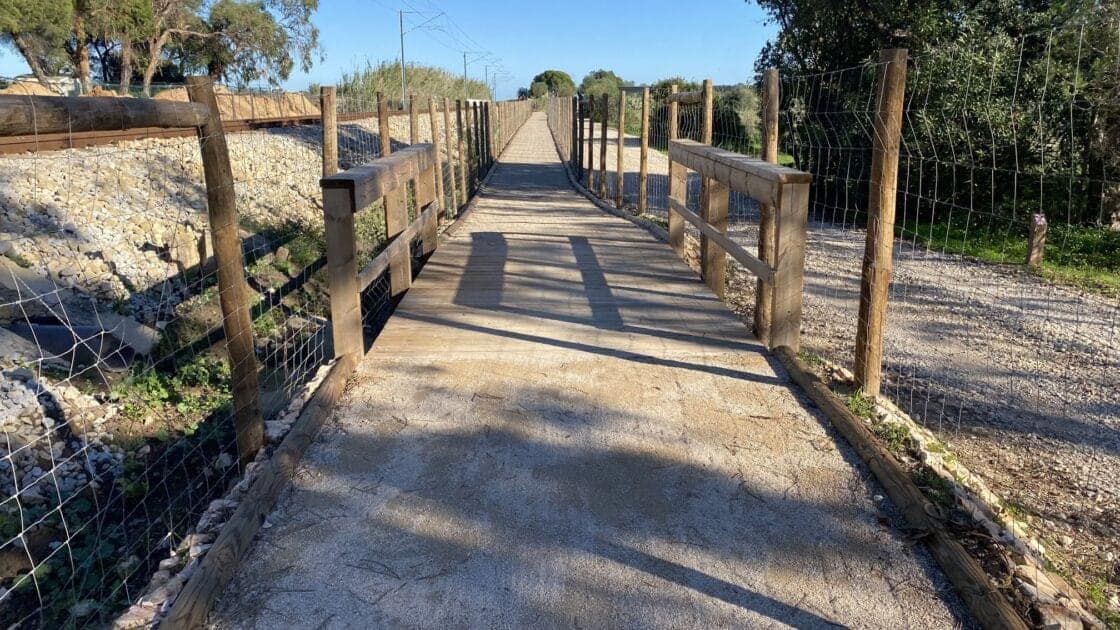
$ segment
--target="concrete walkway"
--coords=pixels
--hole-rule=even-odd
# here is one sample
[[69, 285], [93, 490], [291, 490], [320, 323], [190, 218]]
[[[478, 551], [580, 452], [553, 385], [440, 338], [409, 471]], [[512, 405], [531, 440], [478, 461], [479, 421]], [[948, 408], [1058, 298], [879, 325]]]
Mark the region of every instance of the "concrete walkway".
[[490, 185], [461, 231], [436, 252], [360, 366], [353, 385], [304, 461], [211, 620], [217, 627], [427, 627], [822, 627], [925, 628], [957, 626], [959, 606], [920, 548], [910, 546], [894, 528], [899, 521], [850, 452], [806, 405], [741, 324], [667, 247], [626, 221], [601, 212], [569, 187], [542, 114], [535, 114], [507, 148]]

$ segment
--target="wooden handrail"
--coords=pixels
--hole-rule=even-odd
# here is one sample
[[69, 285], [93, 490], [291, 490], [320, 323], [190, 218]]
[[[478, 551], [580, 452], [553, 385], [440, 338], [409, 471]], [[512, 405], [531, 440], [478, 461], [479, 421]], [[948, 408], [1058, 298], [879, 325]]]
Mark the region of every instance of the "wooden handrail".
[[762, 203], [773, 204], [777, 202], [782, 184], [793, 183], [810, 183], [812, 178], [811, 174], [687, 139], [670, 141], [669, 156], [671, 160], [699, 173], [703, 176], [723, 182], [733, 190], [745, 194]]
[[[717, 294], [723, 294], [727, 253], [762, 280], [756, 296], [756, 309], [769, 308], [770, 332], [763, 341], [771, 348], [787, 346], [796, 352], [799, 345], [809, 187], [812, 179], [811, 174], [746, 156], [698, 142], [671, 138], [669, 144], [670, 172], [669, 216], [671, 245], [683, 255], [683, 234], [681, 219], [691, 222], [701, 234], [701, 275]], [[775, 219], [773, 223], [774, 261], [773, 266], [753, 255], [726, 235], [728, 197], [731, 191], [740, 192], [773, 209]], [[686, 190], [683, 173], [673, 173], [682, 167], [695, 171], [702, 177], [707, 193], [702, 195], [701, 211], [698, 215], [687, 208], [685, 201]]]
[[436, 162], [434, 145], [426, 143], [409, 146], [390, 155], [326, 178], [322, 178], [320, 182], [323, 189], [337, 189], [349, 191], [351, 202], [355, 211], [361, 210], [388, 193], [402, 189], [409, 181], [417, 178], [423, 173], [433, 168]]
[[195, 128], [207, 123], [210, 108], [200, 103], [109, 97], [81, 97], [0, 95], [0, 136], [11, 136], [74, 132], [115, 131], [136, 128]]

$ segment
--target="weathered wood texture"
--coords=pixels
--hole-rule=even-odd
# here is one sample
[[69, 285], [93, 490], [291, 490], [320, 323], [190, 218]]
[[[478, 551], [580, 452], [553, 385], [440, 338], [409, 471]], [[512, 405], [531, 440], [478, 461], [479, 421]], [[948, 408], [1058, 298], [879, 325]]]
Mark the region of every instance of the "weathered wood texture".
[[1031, 224], [1029, 229], [1028, 248], [1026, 262], [1027, 265], [1032, 267], [1040, 265], [1044, 261], [1047, 226], [1047, 220], [1045, 214], [1032, 214]]
[[[701, 218], [722, 234], [726, 232], [728, 196], [727, 185], [701, 172], [699, 208]], [[709, 286], [721, 299], [725, 296], [726, 274], [726, 258], [722, 250], [714, 245], [706, 234], [702, 232], [700, 236], [700, 250], [701, 276]], [[714, 116], [714, 91], [711, 79], [704, 79], [702, 86], [702, 111], [701, 142], [710, 145], [712, 141]]]
[[[778, 118], [780, 98], [780, 78], [777, 69], [768, 69], [764, 75], [762, 101], [763, 112], [762, 121], [762, 159], [767, 162], [776, 164], [778, 160]], [[760, 277], [757, 282], [754, 318], [754, 328], [757, 339], [769, 346], [773, 297], [773, 285]], [[773, 268], [775, 262], [773, 253], [775, 248], [775, 225], [774, 208], [771, 204], [761, 203], [760, 211], [758, 258]]]
[[440, 136], [438, 122], [438, 115], [436, 109], [436, 101], [434, 97], [430, 97], [429, 102], [429, 119], [432, 138], [432, 143], [434, 150], [435, 190], [436, 198], [441, 209], [446, 206], [450, 207], [454, 203], [448, 204], [445, 197], [444, 182], [444, 172]]
[[356, 210], [351, 191], [343, 188], [333, 188], [323, 187], [324, 219], [333, 344], [335, 358], [359, 357], [364, 346], [359, 291], [357, 284], [357, 254], [354, 233], [354, 217]]
[[418, 115], [416, 109], [416, 99], [414, 94], [410, 94], [408, 101], [409, 131], [410, 144], [416, 144], [419, 142], [418, 119]]
[[868, 219], [855, 347], [855, 379], [867, 396], [878, 396], [880, 389], [882, 354], [882, 339], [892, 266], [898, 163], [908, 54], [906, 49], [888, 49], [880, 53], [881, 68], [876, 112], [873, 128], [873, 149], [869, 188]]
[[328, 177], [336, 173], [338, 168], [337, 120], [336, 91], [334, 86], [321, 86], [320, 91], [320, 102], [322, 142], [322, 177]]
[[624, 184], [625, 166], [624, 162], [625, 150], [625, 125], [626, 95], [625, 91], [620, 90], [618, 101], [617, 139], [616, 157], [616, 189], [615, 202], [616, 208], [622, 209], [624, 203]]
[[471, 195], [467, 180], [469, 167], [467, 154], [466, 143], [463, 104], [461, 100], [456, 100], [457, 149], [459, 164], [459, 188], [461, 192], [460, 206], [458, 206], [456, 212], [464, 206], [465, 206]]
[[193, 104], [201, 104], [210, 115], [198, 126], [200, 148], [207, 191], [208, 216], [217, 267], [219, 297], [231, 373], [234, 423], [239, 454], [242, 465], [252, 461], [263, 442], [263, 419], [261, 410], [258, 372], [249, 307], [248, 287], [245, 279], [233, 174], [226, 142], [210, 77], [187, 77], [188, 96]]
[[[387, 240], [391, 242], [408, 225], [407, 198], [407, 190], [405, 186], [393, 185], [382, 191]], [[383, 93], [378, 93], [379, 130], [381, 153], [382, 158], [391, 156], [392, 150], [387, 101]], [[391, 272], [391, 293], [397, 296], [407, 289], [411, 282], [411, 272], [405, 274], [398, 263]], [[351, 187], [351, 194], [354, 201], [354, 212], [360, 211], [372, 202], [372, 198], [362, 197], [361, 192], [365, 189], [361, 187]], [[405, 177], [405, 183], [410, 178]]]
[[[668, 197], [683, 204], [687, 204], [687, 176], [686, 167], [678, 161], [674, 161], [671, 156], [668, 168]], [[681, 217], [670, 208], [667, 213], [668, 225], [669, 243], [677, 254], [683, 256], [684, 252], [684, 225]], [[668, 139], [670, 144], [679, 137], [679, 102], [673, 99], [673, 95], [677, 94], [678, 87], [675, 83], [670, 86], [668, 113]]]
[[205, 103], [110, 97], [79, 97], [0, 95], [0, 136], [13, 136], [58, 133], [113, 131], [136, 128], [191, 128], [205, 125], [211, 116]]
[[638, 185], [638, 208], [639, 214], [645, 214], [648, 207], [648, 187], [649, 141], [650, 90], [648, 86], [642, 89], [640, 148], [639, 176]]
[[789, 183], [806, 183], [812, 180], [811, 174], [746, 156], [717, 147], [713, 147], [688, 139], [670, 140], [669, 154], [670, 160], [698, 172], [701, 176], [725, 181], [731, 189], [747, 195], [761, 202], [775, 204], [779, 201], [781, 185]]
[[594, 97], [589, 96], [586, 100], [587, 108], [587, 143], [586, 147], [587, 159], [587, 167], [585, 187], [590, 191], [594, 191], [594, 185], [595, 167], [594, 162], [595, 152], [594, 148], [595, 132], [595, 109]]
[[321, 184], [324, 188], [349, 190], [355, 211], [360, 211], [380, 197], [399, 191], [405, 191], [408, 183], [435, 166], [436, 162], [435, 145], [428, 143], [423, 143], [404, 148], [392, 154], [322, 179]]
[[701, 216], [688, 209], [686, 205], [674, 199], [670, 199], [669, 204], [672, 209], [693, 225], [703, 234], [711, 239], [729, 255], [760, 278], [771, 280], [774, 274], [773, 269], [765, 264], [721, 230], [705, 221]]
[[166, 618], [161, 622], [160, 627], [175, 630], [204, 628], [210, 610], [238, 569], [241, 559], [252, 544], [254, 537], [294, 472], [297, 464], [340, 398], [356, 364], [353, 358], [345, 358], [335, 363], [276, 451], [263, 467], [229, 520], [223, 525], [220, 533], [195, 572], [180, 592]]
[[908, 523], [917, 533], [913, 538], [923, 541], [978, 621], [984, 628], [1022, 630], [1029, 628], [1003, 594], [993, 587], [985, 571], [954, 537], [945, 530], [943, 525], [934, 515], [939, 511], [914, 483], [904, 468], [871, 432], [866, 423], [854, 415], [830, 389], [804, 366], [791, 348], [779, 347], [776, 354], [788, 373], [809, 396], [872, 471], [896, 507], [902, 512]]
[[448, 178], [447, 183], [450, 187], [448, 193], [448, 205], [444, 212], [449, 219], [458, 214], [459, 201], [458, 182], [456, 171], [456, 161], [453, 150], [453, 143], [451, 135], [452, 130], [449, 99], [444, 96], [443, 103], [443, 112], [444, 131], [446, 142], [446, 147]]
[[607, 199], [607, 156], [608, 138], [607, 138], [609, 118], [609, 95], [605, 93], [600, 96], [600, 107], [601, 113], [600, 128], [599, 161], [598, 194], [600, 199]]
[[[720, 266], [724, 264], [723, 252], [729, 249], [712, 240], [712, 232], [726, 233], [726, 204], [729, 191], [734, 190], [746, 194], [761, 203], [771, 203], [776, 215], [774, 265], [764, 265], [772, 268], [773, 299], [770, 308], [771, 330], [769, 347], [787, 346], [797, 351], [799, 344], [809, 186], [812, 175], [685, 139], [669, 141], [670, 173], [675, 165], [682, 165], [696, 171], [709, 182], [702, 191], [702, 207], [707, 206], [707, 213], [698, 217], [711, 226], [711, 230], [701, 230], [701, 260], [702, 272], [712, 288], [719, 294], [722, 279]], [[681, 216], [683, 186], [675, 187], [670, 178], [670, 216]]]

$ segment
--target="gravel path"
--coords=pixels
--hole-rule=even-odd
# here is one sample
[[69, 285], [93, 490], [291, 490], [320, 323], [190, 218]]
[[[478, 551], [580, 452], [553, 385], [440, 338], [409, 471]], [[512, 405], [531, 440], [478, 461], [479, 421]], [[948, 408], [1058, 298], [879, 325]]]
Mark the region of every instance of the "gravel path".
[[[1120, 302], [1048, 283], [1016, 266], [981, 263], [897, 242], [884, 351], [886, 376], [884, 393], [945, 440], [965, 465], [983, 476], [993, 490], [1029, 516], [1059, 557], [1069, 559], [1075, 572], [1084, 569], [1090, 574], [1120, 576], [1120, 391]], [[843, 366], [852, 367], [861, 264], [866, 234], [862, 229], [812, 221], [809, 231], [803, 325], [804, 346]], [[751, 248], [757, 247], [757, 207], [748, 200], [732, 196], [730, 233]], [[664, 217], [666, 154], [650, 150], [649, 214]], [[626, 204], [637, 204], [638, 138], [627, 137], [624, 155]], [[753, 277], [741, 270], [733, 279], [729, 299], [749, 318], [754, 300]], [[608, 129], [608, 183], [613, 190], [617, 131]], [[689, 202], [696, 204], [698, 184], [692, 173]]]
[[899, 520], [847, 448], [803, 402], [734, 315], [661, 243], [625, 221], [603, 213], [571, 189], [555, 155], [542, 115], [537, 114], [516, 137], [463, 229], [437, 250], [363, 362], [333, 419], [311, 449], [211, 620], [216, 627], [773, 627], [956, 628], [955, 600], [921, 548], [905, 541], [891, 525]]

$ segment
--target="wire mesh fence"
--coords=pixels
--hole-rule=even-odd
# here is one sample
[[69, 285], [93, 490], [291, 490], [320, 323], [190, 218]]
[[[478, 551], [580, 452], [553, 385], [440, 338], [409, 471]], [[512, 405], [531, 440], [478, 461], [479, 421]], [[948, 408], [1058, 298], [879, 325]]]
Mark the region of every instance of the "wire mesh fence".
[[[1057, 541], [1076, 528], [1080, 542], [1061, 550], [1092, 576], [1108, 575], [1107, 558], [1115, 557], [1120, 498], [1113, 481], [1120, 475], [1120, 403], [1117, 398], [1120, 231], [1115, 133], [1119, 119], [1114, 96], [1120, 65], [1115, 17], [1102, 16], [1012, 38], [977, 37], [947, 52], [934, 50], [911, 56], [905, 85], [889, 304], [883, 336], [883, 393], [947, 443], [1011, 505], [1040, 521], [1044, 538]], [[860, 319], [860, 294], [870, 208], [875, 131], [884, 63], [873, 62], [830, 72], [780, 77], [778, 162], [812, 173], [802, 336], [807, 349], [847, 368], [853, 365]], [[750, 156], [761, 156], [760, 96], [753, 85], [715, 88], [712, 144]], [[653, 88], [649, 122], [648, 213], [665, 217], [668, 129], [667, 89]], [[758, 241], [759, 208], [752, 200], [731, 193], [729, 234], [752, 250]], [[699, 139], [700, 106], [680, 104], [679, 136]], [[730, 297], [750, 314], [756, 282], [732, 276]], [[598, 116], [593, 139], [584, 128], [584, 140], [598, 172]], [[640, 135], [640, 115], [624, 122], [625, 133]], [[695, 206], [698, 188], [691, 176], [688, 205]], [[554, 126], [565, 121], [559, 113], [549, 116]], [[625, 160], [628, 177], [638, 161]]]
[[[230, 296], [220, 290], [200, 144], [214, 141], [213, 136], [140, 139], [81, 149], [0, 155], [3, 185], [0, 203], [0, 423], [5, 435], [0, 451], [0, 614], [7, 624], [26, 627], [103, 626], [131, 605], [140, 623], [171, 604], [167, 592], [182, 585], [231, 510], [229, 499], [246, 490], [244, 456], [239, 449], [223, 304]], [[255, 361], [266, 446], [279, 442], [333, 357], [321, 197], [322, 131], [318, 123], [227, 133], [241, 258], [252, 340], [250, 361]], [[485, 107], [479, 103], [428, 112], [428, 98], [414, 98], [418, 116], [395, 114], [388, 121], [393, 148], [440, 138], [443, 194], [448, 218], [466, 201], [461, 182], [474, 190], [489, 164], [476, 153], [486, 147]], [[338, 159], [344, 169], [381, 156], [377, 105], [359, 95], [339, 94]], [[318, 122], [318, 97], [265, 90], [232, 90], [213, 86], [220, 115], [241, 119], [304, 116]], [[370, 261], [386, 244], [384, 212], [362, 212], [356, 225], [361, 259]], [[393, 308], [387, 278], [379, 278], [363, 295], [367, 328], [374, 336]], [[492, 107], [492, 130], [503, 145], [528, 115], [526, 107]], [[185, 89], [163, 91], [163, 100], [186, 100]], [[416, 271], [422, 262], [418, 242], [413, 248]]]

